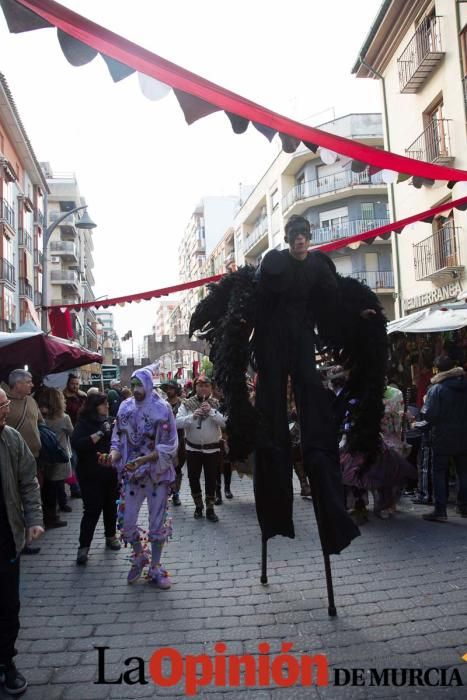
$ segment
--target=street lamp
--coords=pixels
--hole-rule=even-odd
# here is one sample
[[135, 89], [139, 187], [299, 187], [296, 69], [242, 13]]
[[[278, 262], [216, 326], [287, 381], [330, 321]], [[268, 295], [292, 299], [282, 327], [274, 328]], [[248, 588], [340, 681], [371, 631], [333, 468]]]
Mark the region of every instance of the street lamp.
[[[86, 210], [83, 215], [76, 224], [76, 228], [87, 230], [93, 230], [97, 225], [91, 219], [87, 212], [87, 205], [82, 205], [65, 212], [55, 221], [50, 224], [43, 232], [43, 268], [42, 291], [42, 306], [46, 307], [48, 303], [48, 257], [47, 255], [50, 238], [55, 229], [70, 215], [82, 210]], [[47, 333], [47, 310], [43, 307], [42, 324], [43, 330]], [[47, 206], [45, 209], [45, 219], [47, 222]]]

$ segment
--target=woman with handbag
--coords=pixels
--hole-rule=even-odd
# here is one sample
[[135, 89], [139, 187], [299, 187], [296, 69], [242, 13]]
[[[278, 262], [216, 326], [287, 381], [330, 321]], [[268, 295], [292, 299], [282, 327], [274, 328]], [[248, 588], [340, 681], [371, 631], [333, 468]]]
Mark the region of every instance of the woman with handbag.
[[63, 452], [63, 458], [57, 461], [59, 454], [55, 455], [49, 451], [42, 449], [40, 457], [40, 463], [43, 469], [44, 479], [42, 489], [42, 493], [44, 512], [44, 524], [46, 529], [62, 527], [67, 525], [66, 521], [61, 520], [57, 512], [57, 508], [59, 497], [59, 490], [63, 488], [64, 482], [72, 473], [70, 460], [71, 454], [70, 437], [73, 431], [73, 427], [69, 416], [65, 412], [65, 400], [62, 392], [56, 389], [44, 387], [37, 393], [36, 400], [45, 423], [55, 436], [59, 449], [55, 451], [58, 453]]
[[107, 455], [110, 451], [111, 426], [108, 415], [109, 408], [106, 394], [98, 392], [88, 395], [80, 413], [71, 440], [71, 444], [78, 457], [77, 473], [83, 501], [83, 515], [81, 520], [79, 546], [76, 563], [84, 566], [88, 560], [88, 554], [96, 526], [103, 512], [106, 547], [117, 552], [121, 546], [116, 534], [118, 487], [117, 473], [108, 463]]

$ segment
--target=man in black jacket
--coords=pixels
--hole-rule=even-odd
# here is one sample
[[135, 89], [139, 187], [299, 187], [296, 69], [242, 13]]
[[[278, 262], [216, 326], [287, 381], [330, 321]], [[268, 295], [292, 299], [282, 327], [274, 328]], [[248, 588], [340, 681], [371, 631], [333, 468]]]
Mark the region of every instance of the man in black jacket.
[[458, 477], [458, 511], [462, 517], [467, 517], [467, 376], [462, 368], [454, 366], [454, 361], [446, 356], [440, 356], [434, 361], [438, 372], [431, 380], [432, 385], [428, 392], [426, 400], [421, 412], [432, 427], [433, 463], [433, 485], [435, 505], [434, 511], [421, 516], [426, 520], [444, 523], [447, 519], [447, 476], [451, 457], [455, 464]]

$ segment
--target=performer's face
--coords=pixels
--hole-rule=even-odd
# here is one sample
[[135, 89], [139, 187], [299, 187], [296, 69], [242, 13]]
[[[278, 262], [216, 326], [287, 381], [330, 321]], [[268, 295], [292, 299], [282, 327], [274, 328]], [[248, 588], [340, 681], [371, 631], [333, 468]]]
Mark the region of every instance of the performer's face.
[[131, 384], [133, 395], [136, 401], [143, 401], [145, 397], [145, 391], [142, 382], [138, 379], [132, 379]]
[[290, 253], [294, 256], [303, 256], [307, 253], [309, 245], [309, 241], [307, 237], [302, 234], [298, 234], [290, 241], [289, 246]]

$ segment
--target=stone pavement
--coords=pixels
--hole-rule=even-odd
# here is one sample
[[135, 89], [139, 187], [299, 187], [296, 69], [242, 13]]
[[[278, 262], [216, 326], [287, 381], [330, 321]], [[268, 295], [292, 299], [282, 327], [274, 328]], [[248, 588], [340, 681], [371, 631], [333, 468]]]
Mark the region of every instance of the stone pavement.
[[[170, 689], [154, 685], [149, 675], [149, 659], [154, 651], [164, 646], [176, 648], [181, 654], [212, 654], [215, 642], [225, 641], [228, 654], [258, 653], [258, 642], [269, 642], [273, 660], [283, 641], [293, 643], [292, 653], [326, 654], [330, 666], [344, 668], [402, 668], [457, 667], [467, 687], [467, 664], [461, 658], [467, 651], [467, 520], [455, 515], [451, 506], [447, 524], [426, 523], [419, 518], [424, 509], [403, 498], [400, 512], [386, 522], [373, 518], [362, 529], [362, 536], [332, 561], [338, 618], [328, 618], [323, 567], [311, 505], [296, 495], [295, 509], [296, 539], [275, 538], [269, 545], [269, 586], [259, 584], [260, 538], [253, 503], [251, 480], [234, 475], [232, 487], [235, 498], [218, 508], [219, 524], [193, 520], [193, 510], [185, 478], [182, 507], [172, 509], [174, 536], [163, 557], [175, 583], [170, 591], [153, 590], [144, 580], [130, 588], [126, 583], [129, 549], [116, 553], [103, 549], [103, 529], [99, 526], [87, 568], [75, 566], [81, 501], [72, 501], [73, 513], [66, 516], [70, 526], [44, 534], [41, 554], [22, 558], [22, 607], [18, 665], [29, 680], [28, 700], [161, 697], [185, 696], [183, 681]], [[198, 697], [217, 698], [306, 698], [310, 700], [377, 698], [466, 698], [465, 688], [334, 686], [254, 689], [208, 687], [200, 689]], [[145, 658], [148, 685], [97, 685], [97, 653], [93, 645], [106, 646], [106, 676], [111, 681], [136, 664], [124, 665], [125, 658], [132, 656]]]

